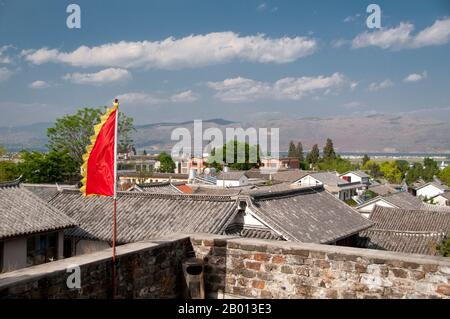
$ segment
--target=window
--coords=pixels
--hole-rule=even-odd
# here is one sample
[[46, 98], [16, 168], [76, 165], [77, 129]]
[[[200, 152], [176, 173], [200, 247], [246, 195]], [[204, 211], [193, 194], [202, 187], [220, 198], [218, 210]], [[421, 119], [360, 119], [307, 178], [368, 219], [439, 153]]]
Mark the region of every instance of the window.
[[58, 256], [58, 231], [53, 233], [45, 234], [33, 236], [27, 238], [27, 264], [28, 266], [40, 264], [52, 261], [57, 260]]

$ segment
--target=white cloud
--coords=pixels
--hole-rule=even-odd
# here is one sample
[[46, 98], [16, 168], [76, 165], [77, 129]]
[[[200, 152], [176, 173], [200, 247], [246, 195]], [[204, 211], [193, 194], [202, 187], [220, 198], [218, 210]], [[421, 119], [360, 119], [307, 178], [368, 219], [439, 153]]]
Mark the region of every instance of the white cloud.
[[372, 46], [379, 47], [385, 49], [391, 49], [393, 50], [419, 48], [434, 45], [442, 45], [448, 43], [450, 38], [450, 18], [440, 20], [436, 20], [432, 26], [426, 28], [415, 35], [411, 35], [414, 29], [414, 24], [402, 22], [398, 27], [392, 28], [382, 29], [372, 32], [364, 32], [358, 35], [352, 40], [352, 48], [362, 48]]
[[158, 105], [170, 103], [189, 103], [197, 101], [200, 96], [191, 90], [187, 90], [172, 95], [167, 97], [160, 97], [152, 94], [139, 92], [131, 92], [122, 94], [116, 97], [122, 102], [128, 104], [141, 105]]
[[174, 69], [205, 66], [229, 62], [234, 60], [265, 63], [286, 63], [291, 62], [315, 52], [317, 48], [317, 41], [307, 37], [295, 37], [269, 38], [262, 34], [251, 36], [240, 36], [233, 32], [219, 32], [202, 35], [193, 35], [178, 39], [170, 37], [162, 41], [150, 41], [110, 43], [94, 47], [82, 46], [71, 52], [61, 52], [56, 49], [43, 48], [32, 51], [21, 51], [26, 60], [34, 64], [41, 64], [50, 62], [70, 64], [74, 66], [87, 67], [101, 66], [108, 67], [135, 68], [139, 67], [161, 69]]
[[417, 82], [422, 80], [426, 78], [427, 77], [427, 73], [425, 70], [422, 74], [414, 73], [410, 74], [406, 77], [405, 77], [403, 81], [406, 82]]
[[223, 101], [230, 102], [238, 102], [253, 101], [261, 99], [290, 100], [299, 100], [309, 95], [321, 93], [329, 94], [338, 89], [344, 87], [350, 87], [354, 84], [340, 73], [335, 73], [330, 76], [305, 77], [295, 78], [290, 77], [281, 79], [273, 83], [263, 82], [253, 80], [240, 77], [229, 79], [219, 82], [208, 82], [209, 87], [217, 91], [215, 97]]
[[75, 73], [67, 74], [62, 78], [76, 84], [88, 84], [99, 85], [123, 81], [127, 80], [131, 78], [130, 72], [124, 69], [114, 68], [108, 68], [95, 73]]
[[263, 11], [268, 8], [267, 7], [266, 3], [260, 3], [262, 4], [258, 5], [257, 10], [259, 11]]
[[347, 23], [349, 22], [352, 22], [356, 20], [362, 15], [358, 13], [359, 14], [357, 14], [350, 16], [348, 16], [342, 21]]
[[0, 82], [5, 81], [11, 77], [14, 73], [14, 72], [5, 67], [0, 67]]
[[42, 89], [50, 87], [50, 84], [46, 82], [41, 80], [37, 80], [29, 84], [29, 88], [36, 89]]
[[438, 20], [431, 26], [425, 29], [418, 33], [413, 42], [413, 47], [420, 47], [432, 45], [442, 45], [448, 43], [450, 38], [450, 18], [442, 20]]
[[173, 102], [177, 103], [190, 102], [194, 102], [198, 100], [199, 98], [199, 96], [195, 93], [190, 90], [186, 90], [188, 91], [185, 91], [172, 95], [170, 99]]
[[381, 82], [373, 82], [368, 86], [369, 91], [377, 91], [388, 88], [394, 86], [394, 84], [391, 80], [387, 79]]
[[5, 45], [1, 47], [0, 48], [0, 63], [3, 64], [8, 64], [12, 63], [12, 59], [11, 57], [6, 55], [5, 52], [11, 48], [13, 48], [13, 46], [11, 45]]
[[167, 101], [146, 93], [131, 92], [129, 93], [125, 93], [118, 96], [116, 97], [118, 98], [120, 102], [132, 104], [154, 105], [158, 105]]

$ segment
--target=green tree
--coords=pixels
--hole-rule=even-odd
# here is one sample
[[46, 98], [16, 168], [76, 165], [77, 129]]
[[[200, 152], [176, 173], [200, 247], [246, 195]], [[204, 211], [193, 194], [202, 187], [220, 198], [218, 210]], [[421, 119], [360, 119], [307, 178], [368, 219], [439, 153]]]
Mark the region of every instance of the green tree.
[[425, 158], [423, 162], [423, 166], [424, 166], [422, 174], [422, 176], [421, 176], [424, 181], [429, 182], [433, 180], [433, 177], [439, 173], [439, 170], [437, 162], [430, 158]]
[[226, 143], [226, 144], [212, 152], [210, 157], [208, 160], [210, 164], [215, 162], [219, 165], [227, 164], [228, 167], [234, 170], [248, 170], [260, 164], [260, 154], [259, 145], [254, 146], [247, 143], [240, 142], [236, 140], [233, 140]]
[[412, 167], [408, 169], [405, 180], [406, 180], [407, 185], [411, 185], [412, 184], [422, 177], [423, 173], [423, 165], [420, 163], [416, 163], [418, 162], [414, 163]]
[[438, 255], [445, 257], [450, 257], [450, 236], [446, 238], [438, 245], [436, 246]]
[[0, 161], [0, 182], [5, 182], [12, 181], [16, 179], [20, 176], [20, 174], [18, 170], [18, 165], [15, 163], [11, 161]]
[[61, 151], [55, 151], [53, 150], [48, 153], [32, 152], [25, 151], [21, 153], [22, 159], [21, 163], [19, 163], [18, 168], [19, 173], [23, 176], [24, 180], [31, 183], [44, 183], [67, 182], [72, 182], [79, 179], [79, 175], [80, 167], [67, 152]]
[[297, 158], [298, 158], [300, 162], [302, 162], [306, 159], [304, 159], [304, 154], [303, 147], [301, 142], [299, 142], [298, 141], [296, 150], [297, 152]]
[[[63, 152], [67, 153], [80, 167], [82, 163], [82, 155], [86, 152], [86, 148], [90, 143], [90, 138], [94, 133], [94, 126], [100, 122], [101, 115], [104, 114], [106, 107], [101, 108], [83, 108], [79, 110], [74, 114], [64, 116], [56, 120], [55, 125], [47, 130], [48, 144], [49, 151]], [[133, 121], [128, 118], [123, 114], [119, 113], [119, 123], [118, 127], [119, 139], [119, 144], [123, 142], [122, 147], [129, 147], [132, 142], [130, 139], [130, 133], [135, 129], [132, 125]], [[125, 134], [125, 139], [121, 136]]]
[[319, 148], [317, 144], [314, 144], [312, 148], [308, 154], [306, 159], [309, 164], [313, 164], [313, 165], [317, 164], [320, 158], [320, 153]]
[[449, 166], [440, 171], [439, 175], [440, 180], [448, 186], [450, 186], [450, 166]]
[[349, 160], [341, 158], [339, 155], [337, 158], [333, 160], [324, 161], [318, 162], [318, 166], [320, 170], [332, 171], [336, 171], [340, 173], [344, 173], [348, 171], [353, 170], [355, 169], [355, 165], [352, 164]]
[[370, 159], [370, 157], [366, 154], [365, 153], [362, 159], [362, 166], [364, 166]]
[[293, 141], [290, 141], [289, 146], [288, 153], [288, 157], [296, 158], [298, 154], [297, 155], [297, 150], [295, 145]]
[[407, 172], [408, 172], [409, 168], [409, 162], [405, 160], [396, 160], [395, 162], [398, 168], [402, 174], [403, 177], [405, 177]]
[[74, 114], [70, 115], [66, 115], [56, 120], [55, 125], [47, 130], [48, 144], [48, 148], [52, 151], [59, 151], [66, 152], [80, 167], [82, 163], [82, 157], [85, 152], [86, 147], [90, 142], [90, 138], [94, 133], [94, 125], [100, 122], [100, 117], [103, 113], [101, 109], [89, 108], [84, 108], [79, 110]]
[[0, 156], [4, 156], [7, 152], [7, 151], [4, 147], [0, 146]]
[[333, 144], [332, 140], [329, 138], [327, 138], [326, 143], [326, 144], [323, 149], [323, 159], [326, 161], [332, 160], [336, 159], [336, 155]]
[[382, 173], [381, 173], [379, 164], [372, 160], [368, 160], [362, 167], [362, 169], [368, 172], [370, 176], [371, 176], [374, 178], [378, 178], [382, 176]]
[[119, 111], [118, 126], [118, 132], [119, 136], [118, 141], [118, 153], [127, 153], [131, 151], [136, 154], [134, 147], [134, 143], [132, 135], [136, 130], [133, 123], [134, 122], [133, 118], [127, 116], [123, 113]]
[[380, 170], [383, 174], [384, 178], [390, 182], [390, 183], [394, 183], [398, 184], [401, 183], [402, 179], [402, 174], [400, 170], [397, 166], [395, 162], [393, 161], [388, 162], [387, 160], [380, 165]]
[[158, 161], [160, 162], [160, 172], [169, 173], [173, 173], [175, 169], [176, 166], [174, 162], [169, 154], [165, 152], [161, 152], [158, 157]]

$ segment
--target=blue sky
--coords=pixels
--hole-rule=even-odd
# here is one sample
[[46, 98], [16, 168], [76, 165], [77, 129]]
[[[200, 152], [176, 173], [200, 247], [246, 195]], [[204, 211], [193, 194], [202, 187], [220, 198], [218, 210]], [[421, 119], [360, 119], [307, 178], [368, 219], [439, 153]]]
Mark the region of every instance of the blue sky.
[[[262, 118], [346, 116], [377, 113], [394, 113], [446, 117], [450, 112], [450, 2], [445, 0], [427, 1], [375, 1], [382, 9], [380, 30], [368, 29], [365, 23], [368, 1], [98, 1], [40, 1], [0, 0], [0, 127], [53, 121], [56, 117], [73, 112], [79, 107], [104, 105], [119, 96], [123, 112], [134, 117], [137, 124], [212, 118], [222, 118], [234, 120], [251, 120]], [[68, 29], [66, 25], [66, 6], [76, 2], [81, 8], [81, 29]]]

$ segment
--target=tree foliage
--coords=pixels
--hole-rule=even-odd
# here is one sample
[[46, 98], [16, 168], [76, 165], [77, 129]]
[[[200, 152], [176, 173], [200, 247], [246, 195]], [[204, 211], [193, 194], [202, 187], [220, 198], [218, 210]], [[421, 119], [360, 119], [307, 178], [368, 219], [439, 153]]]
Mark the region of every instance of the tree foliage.
[[342, 158], [339, 156], [333, 160], [322, 161], [318, 163], [318, 166], [320, 170], [332, 171], [336, 171], [340, 173], [344, 173], [348, 171], [353, 170], [357, 167], [348, 160]]
[[336, 159], [336, 154], [335, 152], [333, 143], [331, 139], [329, 138], [327, 138], [326, 143], [323, 149], [323, 160], [326, 161], [331, 161], [335, 159]]
[[5, 182], [12, 181], [16, 179], [20, 176], [20, 173], [18, 169], [18, 165], [15, 163], [11, 161], [0, 161], [0, 182]]
[[313, 164], [313, 165], [317, 164], [320, 158], [320, 153], [319, 148], [317, 144], [314, 144], [312, 148], [308, 154], [307, 155], [306, 159], [309, 164]]
[[21, 154], [22, 160], [18, 166], [18, 170], [23, 177], [25, 181], [32, 183], [44, 183], [67, 182], [71, 182], [78, 180], [80, 167], [67, 152], [53, 150], [48, 153], [34, 152], [23, 151]]
[[217, 169], [224, 164], [234, 170], [248, 170], [259, 165], [260, 163], [260, 152], [259, 145], [251, 145], [247, 143], [240, 142], [236, 140], [233, 140], [228, 142], [221, 147], [213, 151], [208, 161], [210, 164], [217, 163], [211, 166]]
[[362, 167], [362, 169], [368, 172], [370, 176], [371, 176], [374, 178], [378, 178], [382, 176], [382, 175], [379, 164], [373, 160], [368, 160]]
[[440, 171], [439, 175], [440, 180], [448, 186], [450, 186], [450, 166], [449, 166]]
[[380, 170], [387, 181], [391, 183], [400, 184], [402, 181], [402, 174], [395, 161], [384, 161], [380, 166]]
[[302, 162], [306, 159], [304, 159], [304, 154], [303, 147], [301, 142], [298, 142], [297, 144], [297, 148], [296, 150], [297, 154], [297, 158], [298, 158], [300, 162]]
[[295, 145], [293, 141], [290, 141], [289, 146], [288, 153], [288, 157], [294, 158], [297, 157], [297, 150]]
[[161, 152], [158, 157], [158, 161], [160, 162], [160, 166], [159, 170], [160, 172], [169, 173], [174, 173], [174, 171], [176, 166], [172, 158], [168, 153], [164, 152]]
[[438, 256], [439, 255], [445, 257], [450, 257], [450, 236], [449, 236], [441, 242], [437, 247]]
[[370, 157], [366, 154], [365, 153], [362, 159], [362, 166], [364, 166], [370, 159]]
[[[100, 108], [90, 108], [86, 107], [79, 110], [74, 114], [64, 116], [56, 120], [55, 125], [47, 130], [48, 144], [49, 151], [63, 152], [67, 153], [80, 167], [82, 163], [82, 157], [85, 152], [86, 147], [90, 142], [90, 138], [94, 133], [94, 126], [100, 122], [100, 117], [105, 111], [106, 107]], [[124, 113], [119, 113], [118, 130], [119, 138], [118, 145], [118, 149], [125, 149], [130, 150], [133, 144], [131, 137], [131, 133], [135, 130], [133, 124], [133, 119], [126, 117]]]

